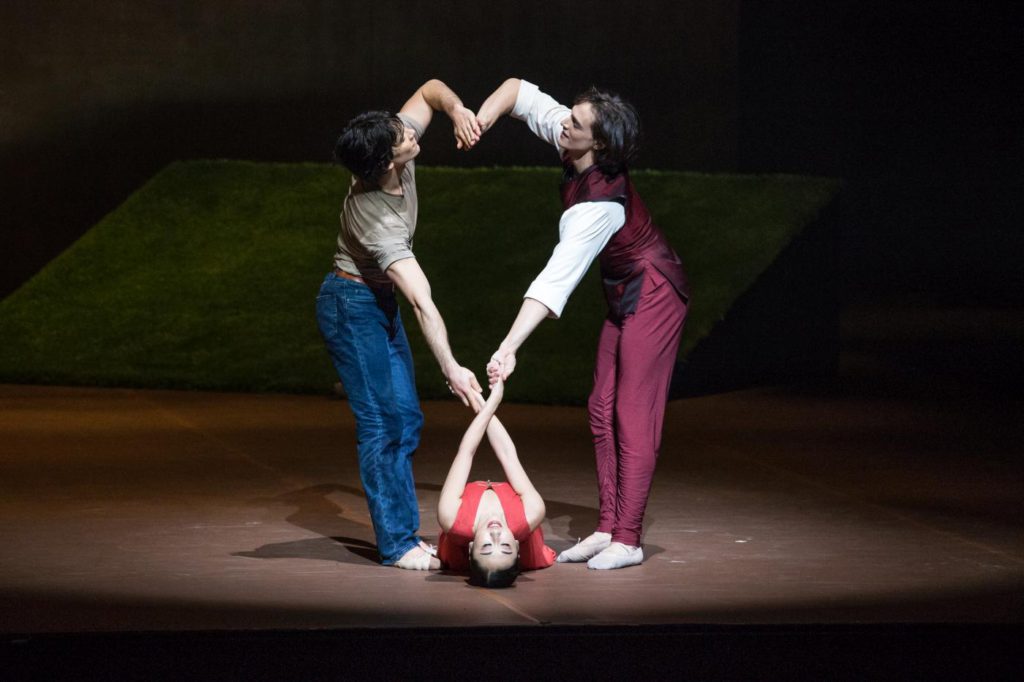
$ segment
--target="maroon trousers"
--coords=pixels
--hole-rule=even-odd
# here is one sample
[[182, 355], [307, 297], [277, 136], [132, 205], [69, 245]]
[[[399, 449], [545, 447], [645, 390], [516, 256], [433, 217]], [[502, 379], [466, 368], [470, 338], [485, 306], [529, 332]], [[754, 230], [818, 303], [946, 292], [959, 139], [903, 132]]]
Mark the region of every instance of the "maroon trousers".
[[590, 424], [595, 446], [600, 510], [597, 531], [612, 533], [612, 540], [631, 546], [640, 546], [643, 519], [660, 445], [668, 391], [688, 307], [670, 282], [653, 267], [648, 264], [636, 311], [619, 324], [605, 319], [599, 340], [594, 378], [594, 387], [588, 402]]

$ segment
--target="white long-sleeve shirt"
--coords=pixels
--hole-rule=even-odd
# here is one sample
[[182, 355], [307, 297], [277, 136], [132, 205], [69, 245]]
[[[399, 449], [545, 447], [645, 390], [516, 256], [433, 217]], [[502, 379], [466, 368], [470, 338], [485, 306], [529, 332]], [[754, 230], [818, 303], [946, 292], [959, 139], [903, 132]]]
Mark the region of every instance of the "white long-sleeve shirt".
[[[625, 211], [622, 205], [613, 201], [598, 201], [577, 203], [562, 214], [559, 225], [559, 240], [546, 266], [530, 285], [524, 297], [537, 300], [549, 309], [551, 317], [560, 317], [569, 297], [584, 276], [590, 265], [612, 237], [625, 223]], [[535, 135], [556, 147], [560, 156], [562, 151], [557, 145], [563, 121], [570, 116], [570, 109], [539, 90], [538, 86], [522, 79], [515, 105], [511, 113], [511, 117], [524, 121]]]

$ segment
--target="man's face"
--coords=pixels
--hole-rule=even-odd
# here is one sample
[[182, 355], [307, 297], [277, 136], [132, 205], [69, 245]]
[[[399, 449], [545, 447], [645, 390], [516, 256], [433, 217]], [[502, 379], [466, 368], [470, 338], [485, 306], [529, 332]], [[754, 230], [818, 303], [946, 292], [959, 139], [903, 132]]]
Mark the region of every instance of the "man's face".
[[418, 154], [420, 150], [420, 146], [418, 140], [412, 127], [403, 124], [403, 132], [398, 143], [393, 146], [393, 155], [392, 162], [396, 165], [402, 165], [415, 158]]
[[587, 102], [582, 102], [573, 106], [569, 116], [561, 122], [562, 132], [559, 137], [558, 144], [565, 151], [584, 153], [595, 148], [595, 143], [592, 133], [592, 126], [594, 122], [594, 115], [591, 104]]

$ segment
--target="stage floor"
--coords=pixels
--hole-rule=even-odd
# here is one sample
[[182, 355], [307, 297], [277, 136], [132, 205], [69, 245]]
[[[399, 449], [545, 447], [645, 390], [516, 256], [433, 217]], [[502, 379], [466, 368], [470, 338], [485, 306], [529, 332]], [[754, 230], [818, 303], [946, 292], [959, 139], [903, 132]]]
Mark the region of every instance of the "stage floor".
[[[353, 420], [344, 401], [327, 397], [0, 385], [0, 630], [9, 634], [497, 626], [587, 626], [712, 624], [1019, 623], [1024, 573], [1020, 401], [938, 385], [922, 393], [896, 383], [860, 382], [847, 357], [843, 380], [825, 388], [764, 388], [670, 402], [663, 445], [648, 512], [643, 566], [605, 572], [564, 564], [522, 575], [513, 588], [499, 591], [473, 588], [459, 575], [405, 571], [378, 565], [355, 461]], [[548, 508], [544, 530], [550, 545], [560, 551], [592, 531], [598, 516], [590, 440], [583, 408], [505, 405], [499, 410]], [[453, 402], [429, 402], [416, 469], [423, 535], [435, 541], [437, 494], [470, 412]], [[486, 446], [478, 455], [479, 478], [502, 478]], [[425, 368], [420, 381], [441, 380]]]

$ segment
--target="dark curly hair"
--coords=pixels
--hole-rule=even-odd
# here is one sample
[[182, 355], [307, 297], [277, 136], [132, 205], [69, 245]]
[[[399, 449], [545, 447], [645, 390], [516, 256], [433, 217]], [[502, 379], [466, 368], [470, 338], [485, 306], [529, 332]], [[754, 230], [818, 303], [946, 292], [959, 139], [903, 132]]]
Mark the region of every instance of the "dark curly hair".
[[601, 143], [601, 147], [594, 150], [595, 162], [605, 175], [617, 175], [625, 170], [628, 162], [634, 158], [639, 149], [642, 132], [639, 116], [633, 106], [616, 94], [592, 87], [576, 96], [573, 104], [590, 103], [594, 116], [592, 134], [595, 141]]
[[469, 584], [476, 586], [490, 588], [503, 588], [511, 586], [519, 574], [519, 560], [517, 555], [515, 562], [509, 568], [501, 570], [490, 570], [485, 568], [470, 554], [469, 560], [470, 568]]
[[387, 111], [369, 111], [356, 116], [346, 126], [337, 140], [334, 150], [334, 160], [343, 165], [355, 175], [368, 182], [375, 183], [387, 170], [393, 158], [393, 147], [399, 144], [404, 133], [404, 124], [397, 116]]

